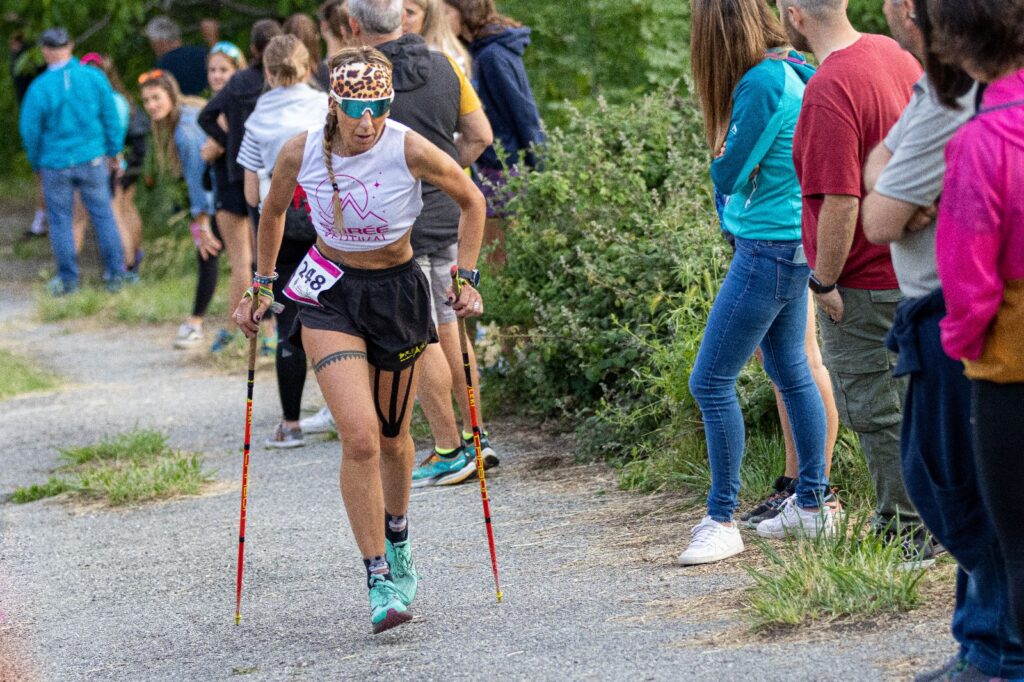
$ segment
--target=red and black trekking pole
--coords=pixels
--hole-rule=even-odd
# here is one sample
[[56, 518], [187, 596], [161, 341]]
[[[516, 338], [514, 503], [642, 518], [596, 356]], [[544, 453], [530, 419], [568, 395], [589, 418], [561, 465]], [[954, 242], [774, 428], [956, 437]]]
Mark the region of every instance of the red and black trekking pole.
[[[481, 434], [477, 417], [474, 391], [469, 353], [465, 319], [459, 316], [458, 321], [458, 329], [464, 368], [473, 438], [476, 455], [477, 474], [479, 479], [484, 517], [496, 592], [497, 602], [502, 603], [503, 595], [500, 586], [495, 544], [483, 460], [481, 444]], [[457, 299], [460, 294], [462, 281], [458, 274], [458, 266], [453, 266], [451, 270], [454, 292]]]
[[258, 337], [255, 333], [249, 341], [246, 412], [243, 447], [243, 459], [238, 553], [237, 566], [236, 605], [235, 622], [237, 626], [240, 622], [241, 614], [240, 609], [243, 577], [246, 516], [247, 490], [248, 469], [250, 457], [250, 441], [255, 371]]

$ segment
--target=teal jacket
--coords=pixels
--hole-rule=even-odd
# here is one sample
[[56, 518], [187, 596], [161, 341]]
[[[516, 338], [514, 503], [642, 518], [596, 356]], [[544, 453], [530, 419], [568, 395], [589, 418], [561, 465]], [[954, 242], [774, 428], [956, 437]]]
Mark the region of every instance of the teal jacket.
[[102, 156], [114, 156], [121, 152], [125, 142], [126, 126], [116, 104], [111, 86], [103, 73], [98, 69], [82, 65], [74, 57], [62, 67], [45, 71], [32, 82], [23, 101], [19, 116], [19, 128], [28, 159], [33, 169], [62, 169], [85, 163]]
[[744, 74], [733, 93], [733, 109], [723, 155], [714, 160], [711, 166], [711, 176], [717, 191], [727, 197], [722, 216], [723, 229], [740, 238], [779, 241], [795, 241], [801, 239], [801, 192], [792, 157], [793, 136], [806, 84], [815, 71], [798, 53], [790, 52], [785, 59], [767, 58]]

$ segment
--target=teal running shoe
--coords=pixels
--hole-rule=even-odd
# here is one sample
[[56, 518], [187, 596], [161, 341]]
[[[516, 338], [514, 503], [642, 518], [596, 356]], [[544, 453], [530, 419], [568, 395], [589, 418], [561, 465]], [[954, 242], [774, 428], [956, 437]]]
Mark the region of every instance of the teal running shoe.
[[435, 450], [434, 455], [413, 470], [412, 484], [413, 488], [432, 486], [454, 485], [466, 480], [475, 471], [475, 459], [469, 457], [463, 446], [450, 455], [442, 456]]
[[412, 556], [410, 540], [394, 543], [386, 539], [386, 559], [390, 567], [392, 579], [396, 586], [401, 591], [403, 604], [410, 605], [415, 597], [419, 578]]
[[234, 340], [234, 334], [223, 328], [218, 330], [210, 349], [212, 353], [218, 353], [225, 349]]
[[[481, 445], [484, 467], [485, 471], [491, 469], [499, 465], [500, 461], [488, 438], [487, 432], [481, 434]], [[475, 460], [476, 455], [474, 441], [472, 434], [469, 434], [468, 439], [464, 431], [462, 437], [467, 451], [470, 457]]]
[[394, 583], [381, 574], [370, 574], [369, 598], [371, 609], [371, 622], [374, 635], [411, 620], [413, 616], [409, 613], [404, 601], [404, 596]]

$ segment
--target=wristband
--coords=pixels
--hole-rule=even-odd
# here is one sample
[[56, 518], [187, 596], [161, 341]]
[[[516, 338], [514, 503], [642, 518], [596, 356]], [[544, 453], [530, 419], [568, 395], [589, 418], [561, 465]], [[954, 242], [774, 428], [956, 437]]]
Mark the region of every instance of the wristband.
[[201, 246], [202, 242], [202, 233], [203, 229], [199, 222], [193, 221], [190, 225], [190, 230], [192, 238], [194, 243], [197, 248]]
[[253, 283], [262, 285], [267, 284], [271, 284], [276, 281], [279, 277], [278, 273], [275, 271], [272, 275], [268, 276], [261, 275], [258, 273], [254, 272], [253, 277]]

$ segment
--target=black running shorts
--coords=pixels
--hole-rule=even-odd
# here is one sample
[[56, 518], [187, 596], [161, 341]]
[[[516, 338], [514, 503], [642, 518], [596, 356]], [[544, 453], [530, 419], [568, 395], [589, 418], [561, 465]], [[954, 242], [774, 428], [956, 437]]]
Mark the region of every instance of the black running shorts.
[[425, 349], [428, 343], [439, 342], [431, 314], [431, 301], [428, 281], [414, 260], [387, 269], [371, 270], [342, 267], [343, 275], [333, 287], [319, 296], [322, 308], [300, 303], [298, 319], [289, 336], [292, 344], [301, 345], [301, 328], [341, 332], [362, 338], [366, 341], [368, 363], [383, 370], [398, 371], [411, 365]]

